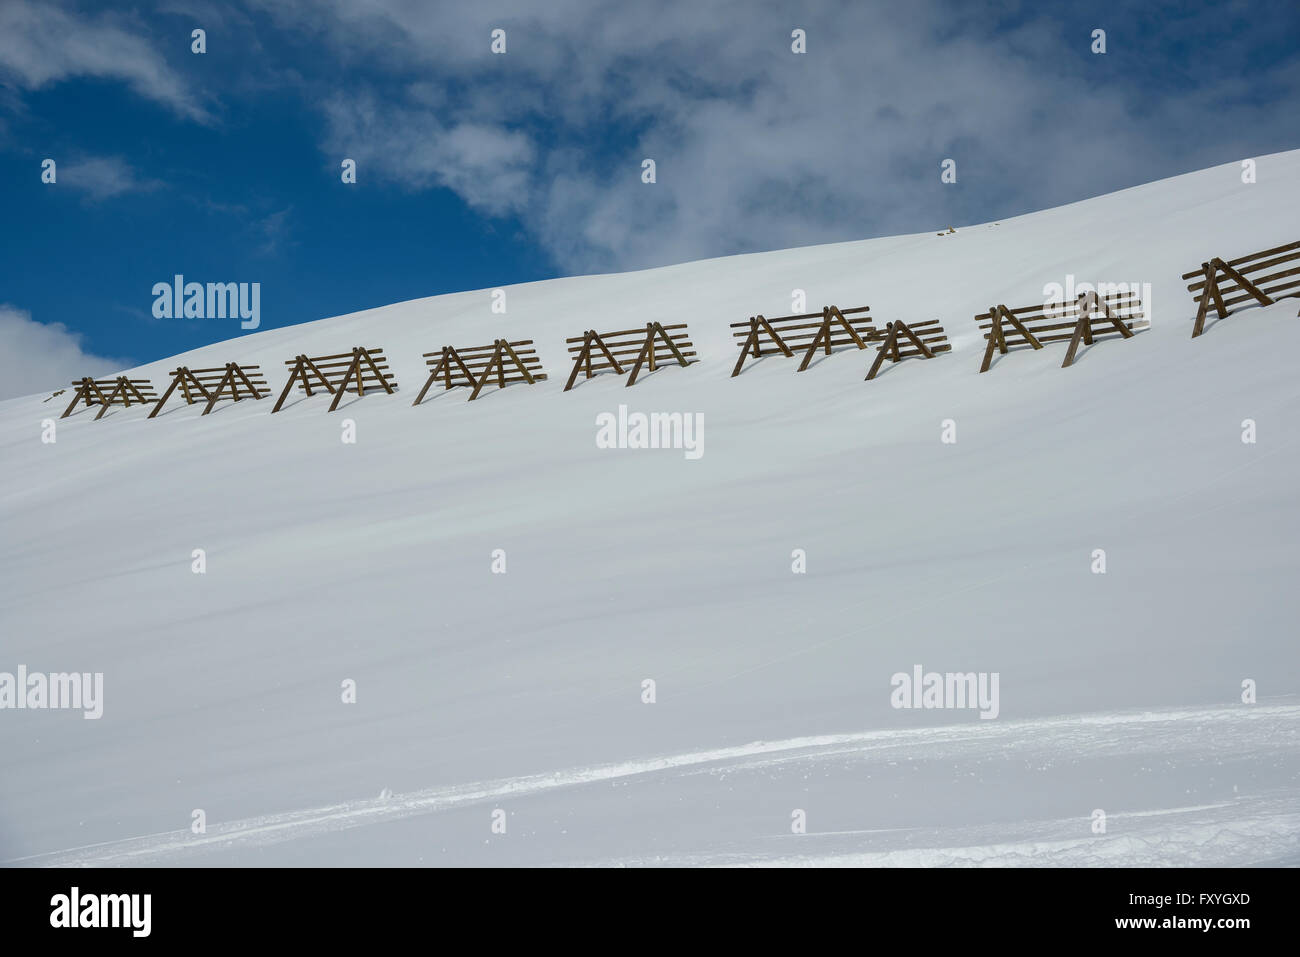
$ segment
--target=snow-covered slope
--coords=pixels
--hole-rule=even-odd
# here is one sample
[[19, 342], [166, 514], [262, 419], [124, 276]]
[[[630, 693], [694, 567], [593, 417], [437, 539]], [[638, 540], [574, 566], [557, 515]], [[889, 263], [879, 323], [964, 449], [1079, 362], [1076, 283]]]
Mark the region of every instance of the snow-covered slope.
[[[444, 296], [247, 336], [140, 368], [161, 388], [176, 364], [260, 363], [278, 392], [288, 357], [382, 345], [402, 391], [350, 400], [333, 416], [318, 396], [269, 416], [269, 402], [224, 404], [207, 417], [179, 403], [149, 422], [138, 409], [60, 420], [55, 444], [41, 442], [42, 420], [63, 410], [45, 394], [0, 403], [0, 671], [103, 672], [104, 713], [0, 710], [0, 861], [39, 863], [1300, 863], [1300, 656], [1295, 639], [1300, 569], [1298, 300], [1242, 311], [1190, 340], [1194, 305], [1178, 276], [1214, 254], [1227, 258], [1297, 239], [1300, 151], [1259, 158], [1257, 183], [1243, 184], [1235, 163], [1041, 213], [959, 230], [728, 258], [635, 273], [506, 286], [508, 313], [493, 314], [488, 290]], [[800, 374], [789, 360], [767, 357], [733, 380], [729, 321], [789, 313], [793, 289], [805, 289], [809, 306], [869, 304], [878, 320], [941, 318], [955, 343], [952, 355], [895, 365], [865, 384], [868, 353], [839, 352]], [[981, 376], [975, 313], [994, 303], [1029, 304], [1070, 274], [1076, 281], [1150, 283], [1151, 329], [1128, 341], [1102, 340], [1061, 370], [1064, 345], [1008, 354]], [[605, 375], [564, 394], [566, 336], [650, 321], [687, 321], [702, 362], [651, 374], [631, 389]], [[462, 389], [409, 406], [425, 377], [421, 353], [500, 337], [534, 338], [550, 380], [466, 400]], [[703, 413], [703, 452], [597, 448], [596, 416], [623, 403], [632, 411]], [[925, 671], [998, 673], [999, 713], [891, 708], [892, 675]], [[207, 574], [191, 573], [193, 550], [206, 550]], [[1258, 682], [1258, 704], [1241, 703], [1245, 680]], [[793, 550], [806, 551], [807, 574], [791, 573]], [[956, 421], [956, 444], [939, 441], [944, 419]], [[1107, 574], [1092, 574], [1094, 549], [1106, 550]], [[1242, 420], [1255, 420], [1258, 442], [1242, 443]], [[355, 421], [356, 444], [340, 441], [343, 420]], [[204, 810], [207, 833], [190, 832], [194, 810]]]

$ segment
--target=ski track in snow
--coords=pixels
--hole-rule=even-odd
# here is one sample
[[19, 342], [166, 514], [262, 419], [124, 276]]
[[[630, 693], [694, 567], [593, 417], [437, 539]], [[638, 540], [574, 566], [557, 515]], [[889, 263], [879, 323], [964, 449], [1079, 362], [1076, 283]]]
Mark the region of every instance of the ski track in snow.
[[[1237, 756], [1294, 755], [1300, 751], [1300, 705], [1244, 705], [1235, 707], [1099, 713], [1038, 719], [806, 736], [576, 768], [544, 774], [429, 788], [385, 799], [361, 800], [211, 824], [204, 835], [173, 831], [3, 861], [8, 866], [92, 867], [173, 864], [196, 852], [264, 846], [505, 799], [517, 801], [567, 788], [577, 788], [639, 776], [784, 767], [848, 755], [888, 760], [979, 762], [995, 756], [1070, 754], [1086, 758], [1171, 754], [1183, 750], [1205, 755], [1208, 736], [1212, 750]], [[910, 831], [924, 838], [926, 828], [886, 828], [789, 836], [810, 846], [808, 853], [792, 854], [784, 845], [768, 854], [714, 853], [598, 861], [599, 865], [847, 866], [1132, 865], [1258, 862], [1261, 847], [1270, 847], [1269, 857], [1300, 864], [1300, 802], [1291, 793], [1281, 797], [1253, 796], [1238, 801], [1113, 813], [1111, 822], [1138, 821], [1122, 833], [1067, 840], [1046, 838], [1067, 828], [1063, 820], [933, 830], [933, 839], [958, 844], [864, 853], [818, 852], [815, 844], [828, 838]], [[990, 841], [995, 831], [1030, 831], [1025, 840]]]
[[[1215, 805], [1212, 810], [1232, 809], [1231, 820], [1197, 813], [1205, 808], [1179, 808], [1111, 815], [1111, 826], [1126, 825], [1134, 818], [1159, 818], [1159, 826], [1141, 827], [1134, 833], [1092, 835], [1065, 840], [1041, 838], [1020, 841], [980, 842], [981, 832], [971, 833], [971, 843], [954, 846], [934, 846], [861, 853], [813, 853], [758, 857], [712, 856], [636, 861], [603, 861], [599, 866], [638, 866], [887, 867], [975, 867], [979, 866], [1088, 867], [1235, 866], [1266, 863], [1300, 865], [1300, 816], [1293, 798]], [[1038, 830], [1055, 833], [1068, 829], [1078, 830], [1078, 820], [1059, 820], [1038, 823]], [[811, 834], [791, 840], [809, 841], [819, 835]], [[1260, 847], [1269, 848], [1261, 860]]]

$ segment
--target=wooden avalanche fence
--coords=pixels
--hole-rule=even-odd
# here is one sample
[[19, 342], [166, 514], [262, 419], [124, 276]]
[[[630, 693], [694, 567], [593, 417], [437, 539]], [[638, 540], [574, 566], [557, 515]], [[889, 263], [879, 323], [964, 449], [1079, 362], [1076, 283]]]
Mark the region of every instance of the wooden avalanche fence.
[[1198, 303], [1198, 310], [1191, 338], [1201, 336], [1209, 305], [1213, 304], [1219, 319], [1226, 318], [1233, 310], [1228, 307], [1253, 299], [1262, 305], [1271, 305], [1276, 299], [1300, 296], [1300, 241], [1226, 261], [1216, 257], [1183, 276], [1183, 280], [1193, 280], [1187, 287]]
[[883, 334], [877, 333], [875, 338], [879, 339], [883, 335], [883, 341], [864, 381], [874, 379], [886, 358], [892, 362], [914, 357], [933, 358], [939, 353], [951, 351], [951, 345], [939, 320], [929, 320], [910, 324], [900, 321], [888, 322]]
[[295, 384], [309, 396], [313, 395], [313, 384], [334, 396], [328, 411], [334, 411], [350, 387], [360, 397], [367, 389], [380, 388], [391, 395], [394, 391], [395, 382], [381, 348], [356, 348], [350, 353], [319, 357], [298, 356], [294, 359], [285, 361], [285, 366], [291, 368], [291, 375], [271, 413], [279, 411]]
[[630, 372], [626, 386], [633, 386], [643, 366], [652, 373], [661, 363], [671, 360], [684, 367], [698, 361], [696, 351], [688, 336], [686, 324], [662, 324], [650, 321], [645, 328], [604, 333], [589, 330], [580, 336], [567, 338], [568, 352], [574, 359], [574, 367], [563, 391], [571, 390], [580, 371], [588, 378], [600, 372], [611, 370], [620, 375]]
[[1134, 292], [1117, 293], [1101, 299], [1094, 291], [1080, 295], [1075, 302], [1042, 304], [1012, 309], [1000, 304], [974, 317], [987, 341], [980, 372], [990, 369], [995, 349], [1004, 356], [1010, 347], [1028, 345], [1039, 351], [1044, 343], [1069, 340], [1069, 346], [1061, 368], [1072, 365], [1080, 344], [1089, 345], [1101, 335], [1118, 334], [1127, 339], [1150, 324], [1143, 317], [1141, 301]]
[[792, 359], [797, 351], [805, 354], [797, 371], [805, 371], [818, 348], [824, 348], [826, 355], [831, 354], [832, 348], [853, 345], [863, 350], [876, 330], [867, 314], [869, 306], [841, 310], [834, 306], [827, 306], [819, 313], [786, 316], [770, 319], [757, 315], [744, 322], [731, 323], [734, 338], [741, 340], [741, 352], [731, 377], [739, 375], [746, 359], [762, 357], [764, 338], [770, 342], [768, 353], [777, 352]]
[[144, 379], [132, 379], [121, 375], [113, 379], [97, 380], [87, 377], [71, 382], [78, 388], [72, 400], [60, 418], [67, 418], [79, 403], [84, 401], [87, 407], [98, 405], [102, 407], [94, 419], [100, 419], [111, 405], [129, 407], [134, 404], [141, 405], [159, 401], [150, 380]]
[[531, 340], [509, 341], [498, 338], [493, 344], [466, 348], [442, 347], [441, 352], [424, 353], [424, 357], [431, 370], [428, 378], [412, 405], [418, 406], [435, 383], [441, 378], [447, 391], [460, 385], [473, 388], [468, 400], [475, 400], [484, 386], [495, 381], [497, 388], [504, 388], [508, 384], [522, 382], [531, 385], [546, 378]]
[[237, 401], [244, 396], [257, 400], [269, 396], [270, 390], [257, 365], [242, 366], [236, 363], [228, 363], [222, 368], [192, 369], [182, 366], [171, 372], [172, 381], [148, 418], [156, 417], [173, 393], [179, 388], [186, 403], [191, 405], [201, 401], [206, 403], [202, 415], [207, 415], [229, 389], [231, 400]]

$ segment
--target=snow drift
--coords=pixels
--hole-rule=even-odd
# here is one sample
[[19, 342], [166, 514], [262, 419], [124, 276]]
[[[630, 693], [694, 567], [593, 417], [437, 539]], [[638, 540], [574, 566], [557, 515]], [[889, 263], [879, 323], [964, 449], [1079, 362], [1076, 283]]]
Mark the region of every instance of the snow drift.
[[[273, 417], [268, 402], [169, 407], [154, 421], [138, 408], [60, 420], [55, 443], [41, 442], [41, 421], [62, 411], [45, 393], [1, 403], [0, 671], [103, 673], [102, 718], [38, 709], [0, 711], [0, 862], [54, 864], [654, 864], [1144, 864], [1300, 862], [1300, 657], [1295, 640], [1300, 533], [1296, 299], [1243, 310], [1190, 340], [1195, 307], [1178, 276], [1214, 254], [1228, 258], [1296, 239], [1300, 151], [1259, 158], [1255, 185], [1230, 164], [1052, 210], [957, 230], [726, 258], [639, 272], [506, 286], [507, 314], [493, 314], [489, 291], [462, 292], [249, 335], [131, 370], [164, 386], [173, 367], [259, 362], [276, 389], [290, 357], [382, 345], [401, 385], [397, 396], [295, 400]], [[790, 311], [792, 290], [805, 290], [809, 307], [869, 304], [877, 320], [941, 318], [955, 346], [951, 355], [896, 364], [864, 384], [870, 353], [841, 351], [801, 373], [780, 357], [749, 363], [735, 380], [730, 321]], [[1100, 340], [1063, 370], [1064, 345], [1009, 353], [981, 376], [975, 314], [993, 303], [1029, 304], [1065, 281], [1150, 283], [1150, 329], [1129, 340]], [[630, 389], [604, 375], [563, 394], [566, 336], [654, 320], [688, 322], [702, 362], [649, 374]], [[409, 406], [424, 377], [423, 352], [501, 337], [534, 339], [550, 380], [466, 400], [459, 390]], [[999, 676], [999, 714], [891, 707], [891, 677], [914, 669]], [[597, 416], [630, 410], [702, 415], [703, 453], [597, 447]]]

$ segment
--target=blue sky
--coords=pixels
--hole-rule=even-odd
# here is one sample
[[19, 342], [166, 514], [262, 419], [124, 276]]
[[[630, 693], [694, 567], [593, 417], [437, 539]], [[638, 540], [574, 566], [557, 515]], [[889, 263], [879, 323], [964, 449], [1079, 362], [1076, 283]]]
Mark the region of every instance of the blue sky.
[[[1300, 146], [1300, 5], [1293, 2], [1134, 4], [861, 3], [765, 4], [674, 0], [648, 5], [583, 0], [454, 4], [337, 0], [257, 0], [116, 5], [0, 0], [0, 209], [8, 232], [0, 284], [0, 342], [7, 395], [35, 391], [54, 380], [159, 358], [240, 334], [237, 319], [154, 319], [152, 286], [179, 273], [196, 282], [260, 282], [262, 330], [440, 293], [814, 243], [864, 238], [1002, 218], [1209, 166]], [[940, 183], [940, 162], [956, 159], [958, 183]], [[355, 186], [339, 180], [344, 157], [359, 164]], [[490, 52], [492, 29], [506, 29], [506, 54]], [[807, 54], [791, 53], [791, 30], [807, 33]], [[656, 159], [657, 183], [640, 182], [645, 157]], [[194, 28], [206, 30], [207, 53], [190, 52]], [[58, 183], [40, 182], [45, 158], [57, 162]], [[1106, 30], [1106, 54], [1090, 52], [1096, 28]]]

